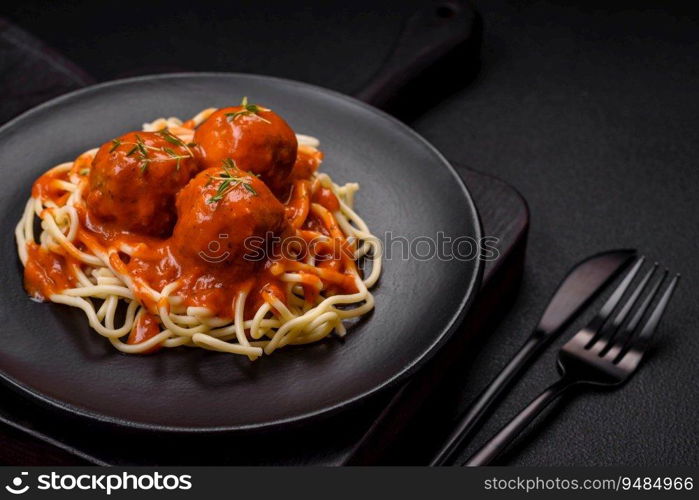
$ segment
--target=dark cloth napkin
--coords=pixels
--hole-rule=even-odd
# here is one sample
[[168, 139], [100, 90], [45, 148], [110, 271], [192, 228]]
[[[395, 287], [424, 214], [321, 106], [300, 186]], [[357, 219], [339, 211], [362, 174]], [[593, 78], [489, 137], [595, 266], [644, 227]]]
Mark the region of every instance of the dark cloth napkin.
[[0, 123], [4, 123], [22, 112], [47, 100], [57, 96], [93, 83], [93, 79], [85, 72], [60, 54], [53, 50], [31, 35], [0, 17]]

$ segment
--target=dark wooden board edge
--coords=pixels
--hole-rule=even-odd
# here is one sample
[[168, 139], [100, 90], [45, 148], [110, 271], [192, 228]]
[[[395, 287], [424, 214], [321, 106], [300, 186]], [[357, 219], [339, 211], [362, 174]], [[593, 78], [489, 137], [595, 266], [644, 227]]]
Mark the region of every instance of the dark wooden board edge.
[[[497, 260], [487, 263], [481, 291], [464, 323], [440, 352], [423, 369], [400, 388], [353, 411], [352, 418], [357, 424], [350, 434], [357, 440], [326, 445], [326, 449], [300, 449], [277, 460], [262, 453], [252, 460], [256, 463], [340, 465], [344, 463], [367, 464], [395, 462], [401, 435], [420, 419], [425, 407], [439, 404], [434, 401], [448, 393], [445, 382], [451, 369], [467, 361], [469, 347], [477, 338], [483, 338], [496, 319], [502, 316], [516, 293], [523, 267], [528, 226], [528, 210], [525, 202], [515, 189], [499, 179], [456, 165], [457, 169], [470, 189], [480, 213], [485, 235], [499, 238], [496, 247], [500, 254]], [[0, 386], [0, 398], [4, 403], [0, 410], [0, 462], [15, 465], [142, 464], [187, 463], [172, 454], [176, 449], [187, 449], [186, 456], [196, 456], [191, 447], [209, 448], [212, 440], [184, 440], [182, 446], [171, 442], [163, 448], [163, 458], [156, 454], [140, 457], [138, 443], [148, 446], [158, 442], [157, 436], [143, 441], [142, 436], [119, 433], [107, 427], [68, 419], [58, 420], [44, 408]], [[225, 455], [213, 454], [210, 459], [222, 463], [227, 460]], [[245, 449], [246, 444], [231, 438], [230, 445]], [[420, 460], [400, 452], [401, 461]], [[284, 441], [277, 433], [269, 439], [270, 443]], [[238, 457], [230, 456], [230, 463], [246, 463]], [[290, 446], [305, 439], [286, 441]], [[201, 458], [193, 458], [198, 465], [204, 463]], [[330, 421], [327, 426], [341, 425], [336, 421]]]

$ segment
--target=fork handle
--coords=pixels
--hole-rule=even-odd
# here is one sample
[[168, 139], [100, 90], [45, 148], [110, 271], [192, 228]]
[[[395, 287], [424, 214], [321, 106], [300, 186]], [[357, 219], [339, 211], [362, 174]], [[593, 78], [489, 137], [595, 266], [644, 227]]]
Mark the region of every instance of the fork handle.
[[547, 388], [496, 434], [478, 451], [462, 465], [467, 466], [479, 466], [488, 465], [503, 452], [512, 441], [552, 402], [560, 396], [568, 389], [574, 385], [574, 382], [566, 378], [562, 378]]

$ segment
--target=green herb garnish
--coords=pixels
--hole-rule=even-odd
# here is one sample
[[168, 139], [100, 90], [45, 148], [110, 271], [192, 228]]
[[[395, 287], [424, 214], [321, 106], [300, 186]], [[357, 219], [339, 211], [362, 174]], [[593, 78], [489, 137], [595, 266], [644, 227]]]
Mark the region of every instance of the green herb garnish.
[[112, 142], [112, 146], [109, 151], [110, 154], [112, 152], [121, 145], [121, 140], [117, 139], [114, 139], [110, 142]]
[[154, 161], [159, 161], [159, 158], [151, 158], [149, 151], [155, 151], [164, 153], [171, 159], [176, 160], [176, 171], [180, 171], [181, 159], [194, 158], [194, 153], [191, 151], [190, 146], [195, 146], [194, 142], [187, 144], [167, 129], [156, 132], [167, 141], [172, 144], [184, 148], [187, 154], [179, 154], [170, 147], [156, 147], [146, 144], [140, 135], [136, 134], [136, 143], [124, 143], [117, 139], [112, 141], [113, 145], [112, 150], [122, 144], [131, 144], [132, 146], [126, 154], [126, 156], [131, 156], [137, 153], [140, 161], [139, 167], [142, 173], [146, 171], [149, 165]]
[[249, 104], [247, 97], [243, 97], [239, 106], [243, 107], [243, 110], [229, 113], [225, 113], [229, 121], [232, 121], [239, 116], [248, 116], [252, 115], [256, 116], [261, 120], [269, 124], [271, 122], [259, 115], [259, 112], [263, 110], [257, 104]]
[[188, 155], [192, 157], [194, 156], [190, 148], [197, 145], [194, 143], [190, 143], [188, 144], [173, 134], [166, 128], [158, 132], [163, 138], [172, 144], [179, 146], [187, 150]]
[[173, 144], [178, 145], [185, 147], [186, 147], [186, 144], [180, 139], [174, 135], [166, 128], [158, 132], [159, 136], [160, 135], [164, 138], [169, 142]]
[[181, 159], [189, 157], [187, 156], [178, 155], [175, 151], [168, 147], [162, 147], [163, 151], [169, 156], [174, 159], [176, 159], [176, 170], [179, 172]]
[[145, 143], [141, 137], [136, 133], [136, 147], [138, 151], [139, 155], [139, 159], [141, 160], [139, 167], [142, 173], [146, 171], [151, 161], [148, 155], [147, 147]]
[[222, 200], [227, 193], [238, 185], [242, 185], [246, 190], [254, 195], [259, 195], [250, 183], [245, 182], [244, 178], [235, 176], [233, 172], [237, 167], [233, 159], [228, 158], [223, 161], [222, 166], [224, 172], [217, 176], [209, 176], [209, 180], [206, 185], [207, 186], [214, 180], [219, 180], [221, 181], [214, 196], [210, 197], [207, 201], [209, 203], [216, 203]]

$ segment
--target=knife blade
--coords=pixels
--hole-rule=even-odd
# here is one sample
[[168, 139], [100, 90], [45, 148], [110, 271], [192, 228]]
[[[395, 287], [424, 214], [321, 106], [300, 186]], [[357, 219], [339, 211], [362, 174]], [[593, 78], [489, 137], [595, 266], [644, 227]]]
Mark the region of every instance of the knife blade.
[[585, 259], [574, 266], [559, 285], [549, 302], [537, 325], [524, 344], [464, 414], [459, 423], [430, 463], [431, 466], [445, 465], [452, 459], [463, 443], [475, 430], [488, 412], [512, 384], [516, 376], [522, 373], [531, 362], [564, 328], [632, 259], [636, 254], [636, 250], [624, 249], [599, 253]]
[[551, 335], [562, 329], [605, 285], [611, 279], [625, 266], [636, 253], [634, 250], [615, 250], [594, 255], [582, 261], [573, 268], [561, 283], [551, 299], [532, 335]]

